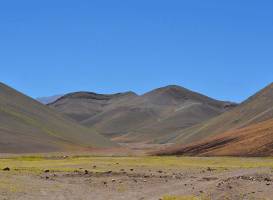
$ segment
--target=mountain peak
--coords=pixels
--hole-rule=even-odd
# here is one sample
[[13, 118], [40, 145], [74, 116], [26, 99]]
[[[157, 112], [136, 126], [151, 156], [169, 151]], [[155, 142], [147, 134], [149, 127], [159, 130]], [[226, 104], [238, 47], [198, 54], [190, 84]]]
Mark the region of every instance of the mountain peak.
[[154, 102], [156, 104], [178, 104], [182, 103], [186, 101], [198, 102], [206, 104], [212, 104], [221, 107], [223, 106], [223, 102], [224, 103], [232, 104], [229, 102], [225, 102], [219, 101], [206, 96], [177, 85], [167, 85], [167, 86], [159, 88], [156, 89], [144, 94], [143, 96], [150, 101]]
[[161, 87], [153, 90], [144, 94], [143, 96], [165, 95], [179, 95], [177, 94], [183, 95], [181, 94], [186, 95], [188, 93], [192, 92], [191, 91], [187, 89], [177, 85], [166, 85], [168, 86]]

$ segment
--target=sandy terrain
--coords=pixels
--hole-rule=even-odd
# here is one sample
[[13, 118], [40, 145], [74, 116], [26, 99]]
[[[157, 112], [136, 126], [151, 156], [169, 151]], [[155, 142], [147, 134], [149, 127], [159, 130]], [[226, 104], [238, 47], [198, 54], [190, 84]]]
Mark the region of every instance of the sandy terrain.
[[[69, 199], [119, 200], [123, 199], [130, 200], [156, 200], [163, 199], [167, 195], [172, 195], [177, 197], [194, 196], [205, 200], [216, 199], [228, 199], [232, 200], [255, 199], [272, 199], [273, 189], [273, 180], [272, 159], [266, 160], [233, 159], [229, 160], [217, 158], [179, 158], [167, 157], [163, 158], [151, 157], [140, 158], [126, 157], [116, 157], [118, 158], [102, 157], [64, 158], [56, 157], [46, 159], [36, 158], [22, 158], [0, 159], [0, 166], [2, 169], [0, 172], [0, 199], [16, 199], [21, 200], [42, 199], [47, 200], [54, 199], [58, 200]], [[4, 171], [3, 169], [10, 163], [10, 170]], [[240, 168], [240, 162], [244, 163]]]

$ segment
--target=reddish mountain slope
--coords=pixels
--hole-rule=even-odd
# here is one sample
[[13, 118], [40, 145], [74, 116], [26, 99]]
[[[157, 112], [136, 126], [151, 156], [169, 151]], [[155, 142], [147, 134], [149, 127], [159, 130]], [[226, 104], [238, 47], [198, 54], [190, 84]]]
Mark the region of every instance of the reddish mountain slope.
[[199, 141], [211, 136], [215, 136], [223, 133], [230, 130], [235, 130], [241, 128], [267, 120], [272, 119], [273, 117], [273, 83], [272, 83], [257, 93], [252, 96], [242, 103], [235, 108], [222, 114], [218, 116], [191, 127], [187, 129], [183, 129], [172, 134], [173, 136], [171, 142], [182, 144], [187, 144]]
[[266, 121], [249, 126], [241, 129], [233, 130], [224, 133], [193, 144], [185, 146], [177, 146], [170, 149], [166, 151], [165, 150], [159, 153], [161, 155], [176, 155], [211, 156], [273, 156], [273, 119], [271, 119]]

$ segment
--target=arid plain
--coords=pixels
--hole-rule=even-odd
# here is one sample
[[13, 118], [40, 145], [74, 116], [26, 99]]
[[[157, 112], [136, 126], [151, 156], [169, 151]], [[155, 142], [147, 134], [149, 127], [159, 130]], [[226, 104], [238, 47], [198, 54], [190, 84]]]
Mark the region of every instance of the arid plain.
[[118, 200], [122, 199], [153, 200], [195, 200], [228, 199], [232, 200], [255, 199], [267, 200], [271, 199], [273, 184], [273, 158], [242, 158], [216, 157], [212, 158], [190, 157], [178, 157], [170, 156], [166, 157], [128, 156], [119, 157], [119, 156], [110, 157], [100, 156], [82, 155], [50, 154], [52, 155], [12, 156], [8, 155], [4, 156], [0, 159], [0, 167], [5, 170], [0, 171], [0, 193], [1, 199], [20, 199], [24, 200], [33, 199], [80, 199], [87, 200], [91, 199], [102, 200], [109, 199]]

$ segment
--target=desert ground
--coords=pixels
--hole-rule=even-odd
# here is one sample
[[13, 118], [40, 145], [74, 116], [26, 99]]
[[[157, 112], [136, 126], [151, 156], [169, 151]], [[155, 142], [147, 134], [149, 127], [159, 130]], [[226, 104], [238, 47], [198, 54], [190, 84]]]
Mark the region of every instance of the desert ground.
[[74, 154], [59, 154], [23, 155], [1, 155], [0, 160], [0, 199], [34, 200], [38, 199], [51, 200], [49, 199], [64, 200], [70, 199], [87, 200], [166, 200], [212, 200], [216, 199], [243, 200], [256, 199], [267, 200], [272, 199], [273, 191], [273, 158], [246, 158], [224, 157], [183, 157], [167, 156], [163, 157], [147, 156], [98, 156], [87, 154], [78, 155]]

